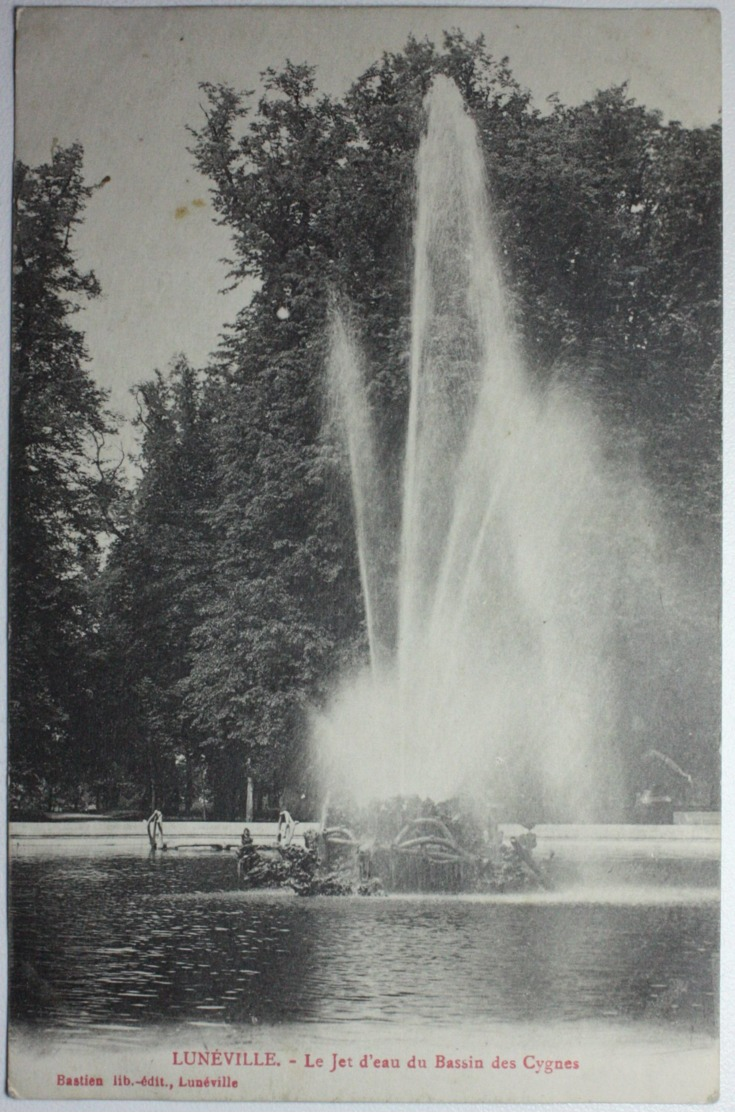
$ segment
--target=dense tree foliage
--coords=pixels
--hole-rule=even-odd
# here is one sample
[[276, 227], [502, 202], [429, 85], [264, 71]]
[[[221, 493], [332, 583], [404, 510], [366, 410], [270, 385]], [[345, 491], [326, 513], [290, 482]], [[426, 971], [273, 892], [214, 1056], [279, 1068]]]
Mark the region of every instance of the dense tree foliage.
[[16, 167], [14, 205], [12, 350], [10, 398], [9, 605], [10, 633], [9, 701], [11, 782], [14, 789], [49, 805], [57, 786], [78, 786], [89, 766], [89, 718], [93, 696], [89, 649], [92, 632], [86, 586], [98, 567], [104, 535], [116, 530], [123, 499], [116, 466], [109, 462], [104, 443], [112, 427], [103, 396], [87, 369], [83, 335], [71, 322], [82, 301], [99, 293], [95, 275], [77, 270], [70, 241], [92, 191], [83, 183], [81, 147], [55, 151], [51, 163], [33, 169], [19, 162]]
[[129, 529], [113, 546], [95, 594], [99, 626], [100, 671], [99, 732], [107, 768], [105, 798], [117, 804], [163, 806], [169, 811], [188, 810], [202, 791], [200, 738], [182, 707], [181, 685], [193, 664], [192, 634], [207, 597], [211, 560], [208, 509], [213, 498], [213, 466], [210, 432], [211, 415], [204, 400], [201, 378], [182, 357], [174, 360], [167, 375], [159, 373], [136, 388], [141, 435], [140, 480], [134, 495]]
[[[650, 478], [688, 529], [688, 540], [717, 550], [718, 425], [720, 128], [687, 131], [634, 103], [623, 86], [598, 93], [592, 102], [571, 108], [556, 102], [541, 114], [514, 80], [506, 62], [453, 32], [439, 52], [430, 43], [410, 41], [402, 54], [385, 56], [362, 76], [339, 105], [318, 96], [310, 69], [289, 65], [281, 75], [268, 72], [260, 101], [208, 85], [205, 124], [196, 135], [196, 163], [213, 178], [219, 218], [233, 230], [237, 256], [233, 277], [257, 277], [261, 289], [232, 331], [225, 351], [231, 385], [227, 476], [232, 495], [218, 501], [221, 532], [235, 546], [220, 566], [222, 577], [192, 681], [200, 707], [230, 714], [233, 737], [243, 719], [234, 706], [252, 695], [253, 729], [270, 758], [286, 740], [305, 732], [297, 714], [304, 703], [316, 701], [347, 634], [359, 635], [354, 543], [344, 532], [344, 512], [328, 515], [331, 461], [322, 440], [323, 346], [331, 297], [342, 296], [354, 307], [372, 376], [370, 387], [388, 473], [398, 473], [405, 424], [414, 160], [424, 122], [423, 98], [435, 73], [452, 75], [478, 125], [494, 194], [516, 321], [532, 370], [540, 378], [561, 374], [580, 382], [621, 435], [640, 437]], [[230, 629], [227, 663], [235, 659], [238, 630], [255, 633], [238, 672], [223, 670], [215, 645], [223, 629]], [[283, 678], [279, 702], [293, 717], [271, 718], [272, 701], [255, 677], [264, 660], [266, 687]], [[683, 704], [673, 697], [658, 726], [662, 733], [674, 731]], [[286, 553], [295, 591], [283, 591], [279, 568]], [[321, 600], [313, 623], [304, 614], [303, 599]], [[687, 739], [666, 740], [687, 764]], [[709, 750], [716, 753], [716, 724], [708, 722]], [[330, 607], [320, 607], [325, 584], [333, 592]], [[247, 561], [258, 550], [257, 572]], [[267, 648], [256, 631], [267, 630]]]
[[[384, 471], [397, 492], [406, 414], [414, 165], [424, 121], [424, 96], [437, 72], [454, 78], [478, 126], [493, 194], [517, 329], [533, 374], [541, 381], [562, 374], [583, 388], [605, 414], [608, 427], [637, 435], [648, 475], [677, 521], [677, 544], [717, 555], [719, 502], [720, 214], [720, 127], [686, 129], [633, 102], [624, 86], [609, 89], [576, 108], [553, 101], [541, 112], [484, 43], [451, 32], [440, 47], [410, 39], [402, 53], [383, 55], [340, 99], [319, 94], [313, 69], [295, 64], [264, 72], [261, 93], [240, 93], [227, 86], [202, 85], [203, 122], [192, 132], [194, 163], [210, 178], [217, 219], [232, 232], [232, 284], [255, 279], [257, 291], [225, 334], [210, 367], [198, 375], [182, 359], [139, 389], [142, 471], [127, 532], [115, 542], [93, 598], [95, 668], [72, 684], [74, 692], [98, 683], [98, 736], [104, 737], [98, 780], [131, 783], [131, 796], [187, 811], [199, 794], [223, 817], [242, 813], [247, 776], [274, 790], [303, 773], [309, 710], [324, 699], [334, 674], [365, 654], [364, 629], [348, 495], [326, 417], [324, 369], [330, 309], [339, 298], [350, 304], [370, 366], [370, 401], [381, 429]], [[56, 375], [83, 362], [83, 340], [69, 329], [59, 289], [94, 293], [93, 279], [75, 274], [66, 237], [85, 196], [76, 152], [27, 178], [25, 207], [38, 207], [70, 158], [75, 174], [67, 222], [52, 213], [38, 235], [64, 259], [34, 280], [56, 309], [25, 320], [26, 286], [16, 286], [18, 392], [34, 364]], [[13, 558], [53, 564], [59, 546], [73, 545], [74, 574], [44, 580], [30, 575], [44, 607], [67, 606], [83, 556], [94, 556], [98, 529], [81, 443], [100, 400], [86, 379], [82, 423], [65, 420], [60, 466], [76, 468], [65, 512], [85, 516], [76, 525], [23, 509], [29, 467], [15, 461], [14, 536], [28, 551]], [[37, 739], [25, 749], [34, 768], [48, 770], [69, 739], [59, 694], [40, 684], [16, 711], [18, 727]], [[715, 780], [717, 697], [713, 690], [702, 767]], [[20, 461], [24, 425], [35, 412], [25, 393], [14, 404], [14, 440]], [[20, 664], [22, 643], [36, 636], [27, 622], [14, 650]], [[54, 470], [44, 464], [39, 474], [47, 499]], [[22, 726], [25, 716], [47, 723], [41, 731]], [[675, 752], [686, 763], [686, 737]]]

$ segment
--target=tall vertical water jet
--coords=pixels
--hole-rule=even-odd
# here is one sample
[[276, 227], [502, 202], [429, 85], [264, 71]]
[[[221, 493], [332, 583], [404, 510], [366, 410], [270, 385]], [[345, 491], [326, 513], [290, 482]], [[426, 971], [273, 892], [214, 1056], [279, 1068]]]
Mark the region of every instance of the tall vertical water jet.
[[384, 592], [384, 572], [379, 541], [384, 531], [382, 495], [372, 422], [367, 396], [363, 363], [359, 349], [347, 319], [336, 310], [332, 318], [329, 355], [327, 371], [330, 400], [336, 419], [342, 430], [344, 447], [350, 476], [356, 543], [371, 669], [374, 673], [385, 660], [389, 651], [383, 611], [387, 605]]
[[[613, 474], [601, 448], [598, 426], [586, 405], [559, 386], [540, 391], [529, 383], [511, 330], [478, 135], [453, 82], [438, 77], [426, 100], [427, 128], [418, 155], [411, 328], [410, 401], [405, 446], [400, 536], [386, 537], [386, 515], [380, 511], [382, 483], [359, 351], [349, 329], [337, 319], [333, 331], [330, 376], [351, 468], [359, 556], [373, 668], [344, 682], [315, 729], [333, 777], [361, 798], [413, 792], [441, 798], [470, 789], [516, 819], [601, 817], [618, 792], [613, 740], [616, 727], [617, 679], [614, 664], [616, 589], [626, 554], [609, 543], [626, 512], [624, 482]], [[390, 606], [398, 617], [394, 645], [374, 601], [380, 590], [383, 615]], [[393, 563], [399, 572], [386, 584], [386, 569]], [[390, 543], [396, 549], [392, 563], [383, 554]]]
[[439, 77], [427, 99], [428, 129], [417, 159], [417, 211], [415, 227], [409, 413], [405, 465], [399, 596], [399, 663], [407, 662], [435, 601], [437, 584], [451, 557], [457, 494], [463, 481], [462, 471], [482, 389], [508, 393], [509, 404], [519, 377], [506, 318], [506, 306], [490, 221], [483, 161], [474, 125], [467, 115], [454, 82]]

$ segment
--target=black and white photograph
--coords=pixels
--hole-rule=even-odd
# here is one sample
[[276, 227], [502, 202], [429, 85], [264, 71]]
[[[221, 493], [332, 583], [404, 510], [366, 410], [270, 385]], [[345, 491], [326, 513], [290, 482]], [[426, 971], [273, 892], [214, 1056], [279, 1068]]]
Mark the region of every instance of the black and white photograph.
[[8, 471], [8, 1094], [39, 1099], [535, 1103], [707, 1103], [719, 1094], [723, 300], [721, 19], [716, 9], [387, 6], [49, 6], [16, 9]]

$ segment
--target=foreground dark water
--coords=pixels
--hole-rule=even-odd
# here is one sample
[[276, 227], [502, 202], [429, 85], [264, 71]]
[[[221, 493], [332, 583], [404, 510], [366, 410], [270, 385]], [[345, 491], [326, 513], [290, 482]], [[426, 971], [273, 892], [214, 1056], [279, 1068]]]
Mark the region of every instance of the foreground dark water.
[[711, 1033], [716, 1027], [715, 983], [719, 909], [711, 889], [640, 886], [511, 898], [414, 897], [301, 899], [288, 892], [238, 892], [234, 860], [229, 854], [193, 856], [172, 853], [154, 858], [139, 856], [19, 858], [11, 869], [11, 1019], [41, 1029], [143, 1028], [163, 1021], [237, 1023], [342, 1022], [411, 1023], [637, 1021]]

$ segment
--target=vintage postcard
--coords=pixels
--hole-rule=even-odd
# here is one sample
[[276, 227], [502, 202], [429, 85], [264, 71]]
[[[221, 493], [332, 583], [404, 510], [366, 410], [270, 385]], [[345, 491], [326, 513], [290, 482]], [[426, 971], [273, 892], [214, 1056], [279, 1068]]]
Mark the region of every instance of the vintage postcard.
[[22, 1098], [395, 1102], [712, 1102], [719, 1093], [722, 255], [720, 16], [712, 9], [605, 10], [495, 7], [41, 7], [17, 10], [9, 470], [9, 1095]]

